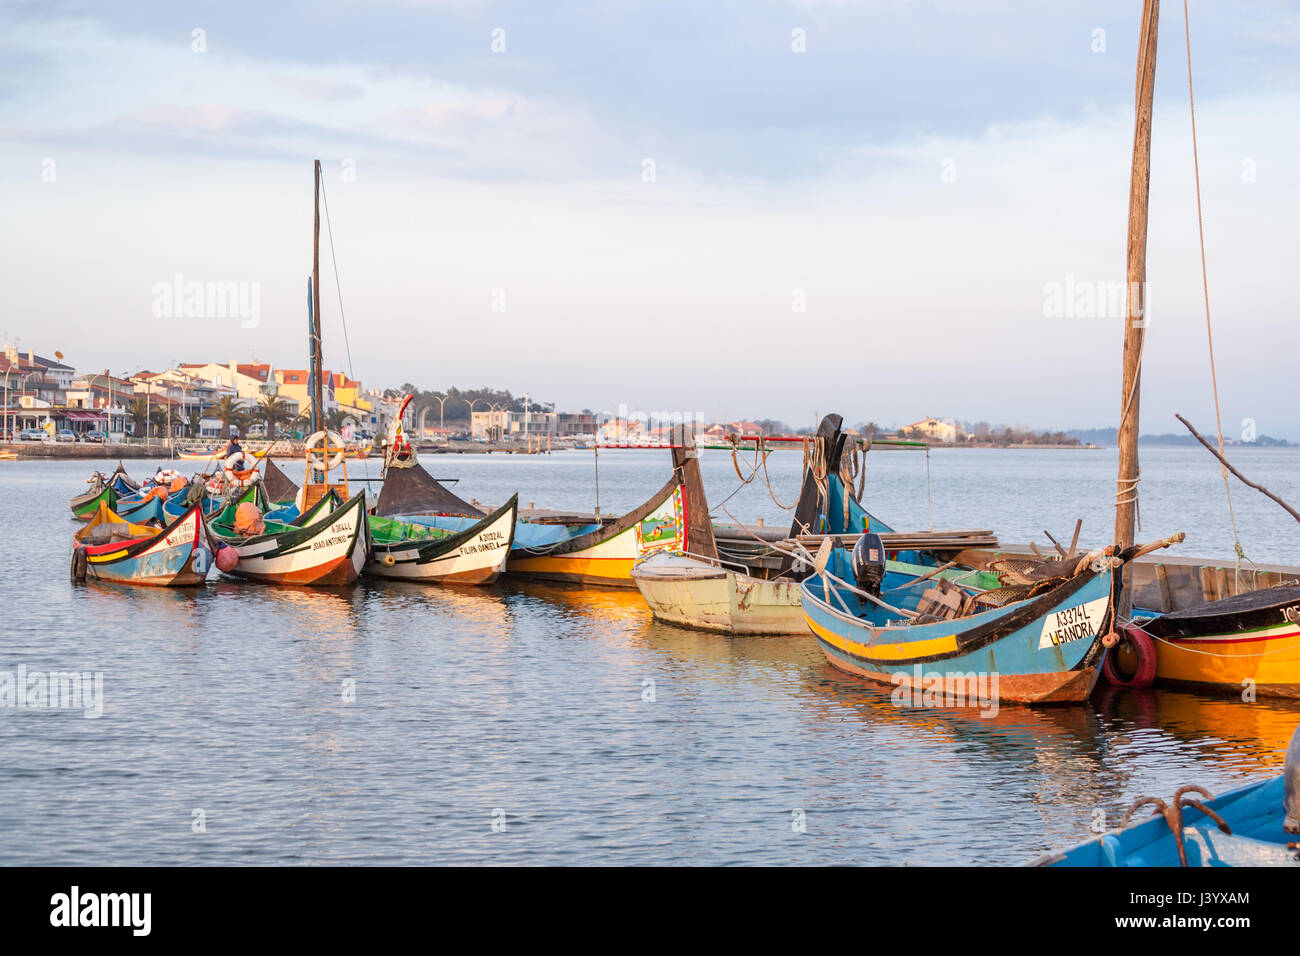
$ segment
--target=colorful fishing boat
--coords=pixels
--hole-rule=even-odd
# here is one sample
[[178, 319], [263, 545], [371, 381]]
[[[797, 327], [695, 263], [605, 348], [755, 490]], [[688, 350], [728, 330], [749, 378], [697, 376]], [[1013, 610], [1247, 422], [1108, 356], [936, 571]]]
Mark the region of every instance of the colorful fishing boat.
[[207, 530], [200, 506], [196, 504], [164, 529], [133, 524], [111, 510], [106, 501], [101, 501], [95, 515], [75, 534], [71, 573], [74, 581], [93, 580], [147, 586], [183, 586], [200, 584], [205, 580], [218, 546]]
[[1168, 613], [1151, 619], [1138, 619], [1122, 630], [1123, 638], [1115, 666], [1121, 675], [1116, 683], [1149, 683], [1148, 675], [1162, 683], [1237, 695], [1248, 689], [1261, 696], [1300, 698], [1300, 585], [1284, 585], [1235, 595], [1193, 608]]
[[405, 511], [456, 512], [478, 511], [449, 492], [419, 465], [417, 454], [404, 437], [403, 418], [413, 396], [406, 395], [391, 425], [385, 449], [384, 482], [371, 524], [372, 554], [364, 573], [381, 578], [479, 585], [494, 582], [506, 569], [515, 535], [518, 494], [492, 513], [458, 531], [385, 517], [389, 513]]
[[[268, 501], [261, 508], [249, 503], [228, 506], [211, 523], [213, 534], [231, 550], [218, 556], [218, 567], [225, 574], [269, 584], [326, 587], [348, 586], [356, 582], [369, 557], [371, 541], [364, 491], [350, 498], [343, 442], [339, 435], [323, 427], [324, 409], [318, 270], [320, 229], [316, 228], [313, 246], [313, 275], [308, 287], [309, 351], [309, 397], [312, 427], [317, 430], [304, 442], [305, 478], [292, 503], [279, 502], [280, 508], [267, 514]], [[226, 460], [225, 474], [240, 483], [252, 481], [255, 476], [232, 460]], [[314, 161], [315, 221], [319, 227], [321, 178], [320, 161]], [[331, 480], [331, 471], [341, 467], [341, 479]], [[260, 452], [263, 457], [270, 451], [270, 444]]]
[[997, 700], [1033, 704], [1078, 702], [1087, 699], [1095, 684], [1106, 647], [1114, 644], [1113, 625], [1118, 569], [1137, 556], [1182, 541], [1181, 534], [1115, 555], [1112, 548], [1091, 552], [1077, 559], [1046, 562], [1033, 571], [1021, 568], [1030, 582], [990, 590], [934, 579], [926, 589], [916, 587], [918, 577], [887, 569], [879, 535], [864, 534], [851, 553], [826, 538], [817, 556], [813, 574], [802, 584], [801, 597], [806, 620], [828, 662], [839, 670], [921, 695], [929, 690], [967, 687], [971, 678], [988, 679]]
[[[666, 484], [638, 508], [618, 518], [556, 513], [523, 514], [517, 519], [505, 572], [507, 576], [559, 582], [628, 588], [636, 587], [629, 573], [637, 560], [655, 551], [683, 546], [688, 534], [682, 487], [676, 471]], [[465, 502], [434, 479], [421, 467], [388, 468], [375, 515], [461, 534], [481, 524], [490, 516], [469, 502]]]
[[237, 577], [270, 584], [329, 587], [347, 586], [356, 582], [369, 556], [370, 539], [364, 491], [338, 506], [338, 499], [331, 495], [319, 497], [293, 522], [285, 523], [266, 518], [261, 532], [244, 534], [236, 530], [237, 508], [232, 505], [211, 521], [211, 532], [219, 542], [232, 548], [236, 559], [230, 567], [219, 565], [222, 571]]
[[[682, 477], [688, 529], [693, 535], [684, 548], [657, 551], [639, 560], [630, 574], [657, 620], [676, 625], [736, 635], [780, 635], [808, 633], [801, 602], [800, 582], [810, 566], [791, 560], [789, 549], [776, 542], [763, 544], [752, 529], [745, 529], [759, 547], [741, 538], [722, 539], [711, 522], [698, 462], [695, 439], [689, 430], [679, 429], [674, 439], [674, 465]], [[826, 534], [891, 533], [891, 528], [863, 507], [854, 492], [844, 459], [845, 439], [841, 415], [826, 415], [813, 439], [790, 531], [791, 538], [807, 533]], [[945, 577], [975, 576], [988, 583], [983, 574], [965, 569], [949, 569], [938, 572]], [[906, 571], [915, 565], [891, 561], [891, 567]], [[768, 450], [759, 447], [755, 455], [766, 455]], [[916, 561], [923, 556], [908, 553]]]
[[[1057, 867], [1176, 867], [1285, 866], [1300, 868], [1300, 728], [1296, 730], [1287, 753], [1283, 775], [1247, 784], [1213, 798], [1205, 789], [1191, 785], [1180, 788], [1169, 802], [1147, 796], [1133, 803], [1119, 828], [1067, 850], [1043, 856], [1030, 865]], [[1149, 805], [1154, 811], [1152, 818], [1129, 824], [1133, 814]]]
[[139, 492], [139, 485], [128, 477], [120, 461], [112, 476], [105, 477], [101, 472], [95, 472], [86, 482], [91, 486], [89, 490], [71, 498], [70, 506], [75, 518], [81, 521], [87, 521], [97, 514], [100, 502], [106, 503], [111, 510], [117, 505], [119, 499]]
[[506, 570], [516, 525], [518, 494], [480, 522], [456, 532], [379, 517], [371, 517], [372, 555], [364, 570], [367, 575], [384, 578], [430, 582], [480, 585], [492, 583]]

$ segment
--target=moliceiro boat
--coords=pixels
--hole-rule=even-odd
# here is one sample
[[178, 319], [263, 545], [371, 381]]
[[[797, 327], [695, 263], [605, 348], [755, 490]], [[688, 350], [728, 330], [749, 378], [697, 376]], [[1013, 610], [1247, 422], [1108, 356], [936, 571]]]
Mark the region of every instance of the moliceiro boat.
[[101, 501], [95, 515], [74, 536], [71, 576], [74, 582], [91, 580], [148, 586], [185, 586], [202, 584], [212, 566], [218, 545], [207, 529], [200, 503], [196, 503], [164, 529], [134, 524], [125, 520], [110, 509], [106, 501]]
[[[801, 635], [809, 633], [801, 603], [800, 583], [812, 565], [793, 558], [794, 541], [808, 533], [855, 536], [869, 530], [891, 539], [892, 529], [864, 508], [853, 490], [851, 472], [844, 455], [847, 437], [842, 431], [842, 416], [833, 414], [825, 416], [813, 438], [787, 542], [763, 540], [752, 530], [715, 528], [710, 521], [693, 435], [684, 429], [674, 438], [674, 464], [681, 476], [690, 539], [686, 548], [659, 551], [638, 561], [630, 574], [657, 619], [675, 625], [735, 635]], [[931, 569], [943, 577], [978, 578], [982, 584], [997, 586], [993, 576], [962, 568], [939, 569], [935, 554], [911, 549], [902, 552], [911, 562], [890, 561], [890, 567], [922, 574]], [[943, 543], [960, 549], [972, 539], [958, 540], [947, 534]], [[924, 543], [927, 534], [908, 536], [910, 544]], [[766, 448], [757, 448], [755, 456], [769, 453]]]
[[916, 576], [887, 569], [878, 535], [863, 535], [851, 554], [827, 538], [816, 556], [814, 573], [803, 582], [801, 596], [805, 618], [829, 663], [840, 671], [918, 692], [958, 685], [973, 675], [987, 676], [996, 700], [1029, 704], [1067, 703], [1085, 700], [1093, 690], [1106, 649], [1114, 644], [1114, 606], [1119, 586], [1117, 571], [1137, 556], [1182, 541], [1182, 534], [1114, 554], [1114, 547], [1066, 560], [1041, 562], [1039, 569], [1019, 568], [1026, 583], [987, 590], [940, 580], [922, 591]]
[[[618, 518], [599, 518], [589, 515], [539, 513], [520, 515], [515, 524], [504, 572], [511, 577], [619, 588], [635, 588], [630, 572], [637, 560], [657, 551], [683, 547], [692, 533], [686, 513], [684, 491], [677, 469], [667, 482], [641, 506]], [[385, 477], [384, 495], [393, 487], [394, 498], [375, 511], [403, 522], [462, 534], [481, 524], [488, 516], [446, 489], [419, 467]]]
[[402, 418], [412, 398], [406, 396], [390, 428], [384, 454], [384, 483], [370, 523], [373, 549], [365, 574], [392, 579], [477, 585], [492, 583], [505, 571], [514, 540], [518, 494], [496, 511], [458, 531], [386, 517], [404, 512], [438, 513], [449, 510], [463, 517], [479, 510], [457, 498], [424, 470], [403, 432]]
[[70, 501], [70, 507], [76, 520], [88, 521], [98, 513], [100, 503], [104, 501], [110, 509], [115, 508], [119, 497], [124, 498], [139, 493], [139, 484], [128, 477], [122, 463], [120, 462], [111, 476], [105, 477], [102, 473], [96, 472], [86, 481], [90, 486], [89, 490], [72, 497]]
[[370, 541], [364, 490], [343, 504], [336, 507], [337, 498], [331, 495], [320, 497], [290, 524], [267, 519], [261, 532], [242, 534], [235, 530], [236, 506], [229, 507], [211, 523], [217, 540], [233, 549], [236, 560], [229, 566], [219, 565], [222, 571], [241, 578], [272, 584], [315, 586], [346, 586], [356, 582], [369, 556]]
[[1152, 619], [1136, 620], [1121, 630], [1125, 639], [1121, 684], [1152, 667], [1154, 678], [1163, 683], [1236, 694], [1250, 687], [1257, 695], [1300, 699], [1300, 585], [1285, 585], [1244, 593], [1185, 610], [1172, 612]]

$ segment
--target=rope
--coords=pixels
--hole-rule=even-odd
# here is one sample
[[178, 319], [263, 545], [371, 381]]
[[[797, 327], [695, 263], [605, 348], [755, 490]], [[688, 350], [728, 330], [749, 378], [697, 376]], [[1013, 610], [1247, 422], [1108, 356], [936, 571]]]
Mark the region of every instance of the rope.
[[1153, 640], [1189, 653], [1199, 654], [1205, 656], [1228, 659], [1242, 659], [1270, 657], [1275, 654], [1289, 652], [1300, 648], [1300, 641], [1288, 646], [1256, 654], [1228, 654], [1205, 650], [1196, 650], [1182, 643], [1174, 642], [1153, 634], [1141, 626], [1130, 620], [1126, 625], [1144, 633]]
[[[1189, 96], [1200, 253], [1210, 371], [1216, 416], [1217, 439], [1221, 456], [1225, 455], [1215, 361], [1208, 286], [1208, 273], [1205, 246], [1194, 101], [1188, 3], [1184, 0], [1184, 14]], [[1235, 557], [1234, 586], [1239, 591], [1241, 576], [1241, 562], [1246, 557], [1240, 539], [1232, 499], [1227, 468], [1221, 464], [1221, 475], [1223, 479], [1234, 540]]]
[[320, 178], [321, 193], [324, 206], [330, 249], [331, 259], [336, 282], [336, 291], [338, 296], [340, 308], [340, 316], [345, 344], [345, 348], [348, 360], [349, 378], [355, 379], [347, 332], [346, 323], [341, 295], [341, 289], [332, 235], [332, 228], [328, 208], [328, 202], [325, 189], [325, 178], [323, 173]]
[[733, 467], [742, 486], [752, 482], [757, 473], [760, 466], [759, 460], [760, 448], [760, 444], [755, 442], [754, 451], [754, 464], [749, 477], [747, 478], [742, 475], [738, 460], [738, 444], [733, 440], [732, 443], [731, 455]]
[[1142, 531], [1140, 516], [1140, 502], [1138, 492], [1138, 484], [1141, 480], [1140, 469], [1139, 474], [1131, 479], [1117, 479], [1117, 491], [1115, 497], [1116, 507], [1130, 503], [1134, 504], [1135, 519], [1138, 533]]

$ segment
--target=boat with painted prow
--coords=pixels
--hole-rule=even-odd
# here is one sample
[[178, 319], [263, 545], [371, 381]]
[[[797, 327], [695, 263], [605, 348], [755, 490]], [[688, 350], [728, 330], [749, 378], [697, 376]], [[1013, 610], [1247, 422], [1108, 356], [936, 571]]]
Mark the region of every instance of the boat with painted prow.
[[369, 556], [369, 533], [364, 490], [336, 509], [333, 498], [318, 498], [296, 523], [266, 522], [262, 533], [240, 535], [233, 532], [233, 515], [214, 520], [213, 531], [218, 540], [232, 548], [238, 560], [230, 569], [222, 571], [237, 577], [269, 584], [332, 587], [348, 586], [356, 582]]
[[110, 509], [115, 508], [119, 498], [124, 498], [138, 493], [140, 489], [139, 484], [130, 479], [126, 473], [123, 465], [120, 461], [111, 476], [105, 477], [101, 472], [95, 472], [86, 482], [91, 486], [89, 490], [74, 496], [70, 500], [70, 507], [76, 520], [89, 521], [98, 512], [100, 503], [104, 501]]
[[[690, 539], [684, 549], [660, 551], [639, 561], [630, 573], [656, 618], [669, 624], [735, 635], [807, 635], [808, 629], [802, 608], [800, 584], [811, 564], [792, 559], [792, 540], [805, 533], [850, 535], [867, 531], [890, 535], [893, 529], [863, 507], [853, 490], [841, 415], [831, 414], [824, 417], [808, 448], [808, 456], [789, 534], [790, 542], [759, 542], [756, 529], [734, 531], [712, 526], [699, 467], [697, 442], [688, 430], [679, 430], [674, 439], [674, 465], [681, 475]], [[891, 568], [913, 571], [915, 577], [936, 571], [939, 576], [987, 579], [991, 576], [967, 569], [940, 569], [890, 561]], [[931, 554], [909, 553], [915, 560], [934, 560]], [[770, 451], [761, 445], [754, 454], [765, 455]]]
[[219, 545], [209, 533], [200, 504], [196, 504], [164, 529], [133, 524], [115, 513], [102, 500], [96, 513], [75, 535], [71, 576], [74, 581], [92, 580], [146, 586], [190, 586], [200, 584], [205, 580]]
[[364, 573], [377, 577], [438, 583], [479, 585], [492, 583], [505, 571], [513, 543], [518, 509], [518, 494], [496, 511], [458, 531], [388, 517], [402, 512], [459, 513], [478, 510], [449, 492], [420, 465], [417, 454], [404, 435], [403, 417], [413, 397], [407, 394], [393, 419], [384, 448], [383, 485], [371, 519], [372, 554]]
[[[505, 571], [507, 576], [562, 583], [621, 588], [635, 588], [630, 572], [637, 561], [657, 551], [683, 547], [689, 531], [681, 483], [676, 473], [641, 506], [620, 517], [610, 518], [587, 515], [519, 513]], [[390, 515], [398, 520], [460, 533], [482, 523], [487, 516], [474, 506], [459, 500], [420, 469], [415, 469], [436, 486], [440, 504], [427, 508], [404, 504]]]
[[372, 555], [364, 570], [367, 575], [384, 578], [453, 584], [485, 585], [495, 582], [507, 567], [518, 511], [516, 494], [503, 506], [481, 521], [460, 532], [453, 532], [381, 517], [371, 517]]

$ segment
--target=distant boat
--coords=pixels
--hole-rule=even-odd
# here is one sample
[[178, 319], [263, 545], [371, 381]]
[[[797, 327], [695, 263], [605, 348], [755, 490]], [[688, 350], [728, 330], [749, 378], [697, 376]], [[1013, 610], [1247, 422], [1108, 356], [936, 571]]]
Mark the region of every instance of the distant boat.
[[161, 529], [130, 523], [112, 511], [106, 501], [101, 501], [95, 514], [75, 535], [71, 574], [74, 581], [94, 580], [145, 586], [184, 586], [201, 584], [212, 566], [217, 546], [207, 531], [200, 506], [196, 504], [165, 528]]

